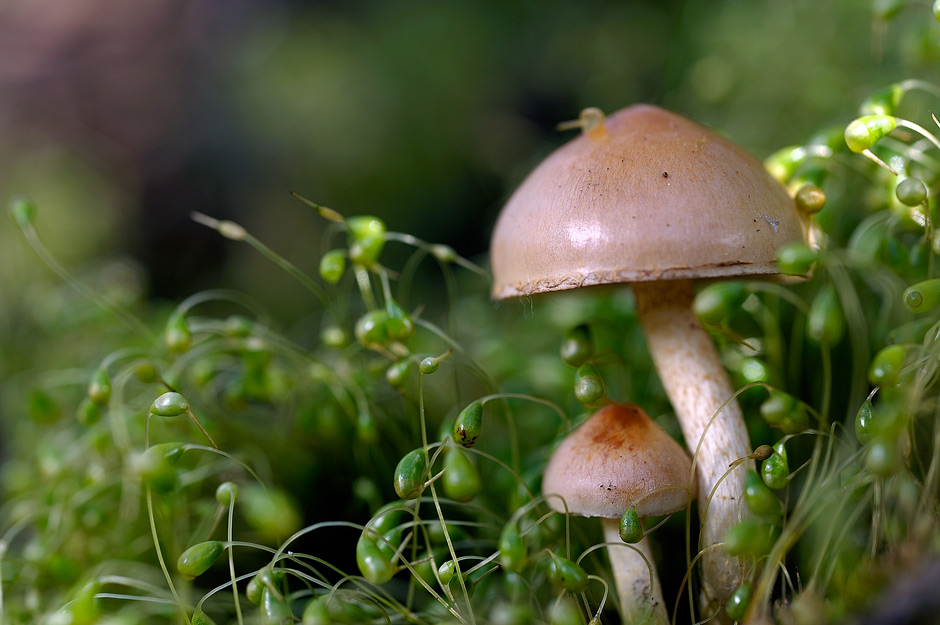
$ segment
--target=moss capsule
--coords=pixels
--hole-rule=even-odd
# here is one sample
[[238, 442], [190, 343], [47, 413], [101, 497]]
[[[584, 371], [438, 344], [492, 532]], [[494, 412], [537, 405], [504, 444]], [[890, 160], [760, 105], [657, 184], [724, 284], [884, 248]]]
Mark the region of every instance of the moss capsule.
[[630, 506], [624, 513], [621, 518], [619, 526], [619, 534], [621, 539], [626, 543], [634, 544], [642, 540], [644, 532], [638, 515], [635, 507]]
[[414, 324], [407, 312], [396, 302], [390, 299], [386, 304], [386, 313], [387, 317], [385, 323], [386, 327], [386, 331], [390, 339], [398, 341], [402, 341], [411, 337], [414, 333]]
[[586, 572], [581, 566], [566, 558], [553, 554], [548, 563], [549, 568], [548, 572], [550, 580], [555, 584], [570, 592], [576, 593], [580, 593], [585, 591], [588, 585], [588, 580]]
[[776, 179], [783, 184], [787, 183], [795, 173], [797, 169], [805, 160], [808, 155], [806, 148], [802, 146], [788, 146], [777, 151], [772, 154], [764, 161], [764, 165], [768, 172]]
[[483, 403], [479, 401], [473, 401], [462, 409], [454, 423], [453, 434], [454, 440], [459, 444], [468, 448], [473, 446], [480, 435], [482, 428]]
[[815, 184], [807, 183], [801, 186], [797, 191], [794, 197], [798, 210], [808, 215], [819, 213], [825, 207], [826, 197], [822, 189]]
[[818, 259], [818, 253], [802, 242], [795, 242], [782, 247], [778, 252], [777, 257], [778, 265], [782, 273], [790, 275], [804, 275], [809, 272]]
[[403, 456], [396, 468], [394, 479], [394, 488], [399, 497], [406, 499], [413, 499], [418, 497], [424, 488], [424, 476], [427, 469], [426, 455], [423, 448], [418, 448]]
[[719, 282], [703, 288], [696, 296], [693, 305], [693, 311], [704, 325], [718, 326], [726, 322], [744, 301], [748, 293], [744, 284], [740, 282]]
[[859, 114], [863, 116], [889, 116], [894, 115], [905, 92], [900, 84], [894, 83], [877, 91], [864, 100], [859, 109]]
[[331, 284], [337, 284], [344, 274], [346, 269], [346, 256], [344, 251], [340, 250], [330, 250], [323, 255], [320, 260], [318, 269], [321, 277], [325, 281]]
[[89, 426], [99, 421], [101, 417], [101, 410], [100, 406], [87, 397], [82, 400], [79, 406], [76, 415], [77, 419], [82, 425]]
[[215, 625], [214, 621], [206, 615], [204, 611], [200, 608], [197, 608], [193, 614], [190, 621], [191, 625]]
[[188, 351], [192, 344], [192, 335], [189, 329], [185, 314], [180, 312], [176, 312], [169, 317], [164, 333], [164, 343], [171, 352], [179, 354]]
[[761, 464], [761, 476], [766, 486], [774, 490], [778, 490], [786, 487], [789, 481], [789, 469], [786, 449], [782, 440], [773, 447], [774, 453], [764, 460]]
[[433, 357], [429, 356], [422, 359], [419, 364], [419, 370], [421, 373], [426, 375], [435, 373], [439, 367], [439, 361]]
[[280, 588], [285, 576], [284, 572], [280, 570], [275, 570], [268, 566], [258, 571], [251, 579], [246, 588], [246, 597], [252, 605], [260, 606], [262, 601], [262, 591], [266, 588], [270, 588], [280, 592]]
[[761, 404], [760, 409], [761, 416], [768, 425], [781, 429], [784, 433], [791, 434], [801, 432], [809, 426], [809, 418], [804, 404], [791, 395], [783, 391], [773, 390], [765, 401]]
[[889, 436], [879, 436], [872, 439], [868, 445], [865, 460], [865, 467], [874, 474], [883, 477], [888, 477], [898, 472], [901, 468], [902, 460], [897, 442]]
[[148, 384], [154, 382], [157, 378], [157, 370], [153, 363], [145, 360], [136, 364], [134, 368], [134, 374], [141, 383]]
[[381, 550], [376, 541], [364, 533], [360, 537], [356, 549], [356, 561], [360, 572], [366, 580], [373, 584], [380, 585], [389, 581], [394, 575], [395, 569], [388, 555]]
[[845, 130], [845, 141], [850, 150], [856, 153], [860, 153], [873, 147], [877, 142], [896, 128], [897, 122], [893, 116], [883, 115], [869, 115], [863, 116], [849, 123]]
[[755, 558], [759, 558], [767, 554], [772, 548], [776, 533], [773, 525], [754, 519], [747, 519], [731, 526], [725, 533], [723, 543], [723, 549], [728, 553], [735, 556], [747, 556]]
[[404, 359], [390, 365], [386, 370], [385, 374], [386, 380], [391, 387], [396, 390], [402, 390], [407, 384], [409, 377], [412, 362], [408, 359]]
[[256, 486], [246, 487], [241, 498], [243, 504], [241, 508], [245, 518], [253, 529], [266, 540], [282, 540], [297, 530], [301, 524], [301, 517], [297, 504], [287, 493], [279, 489], [270, 487], [266, 489]]
[[291, 608], [284, 596], [279, 593], [275, 593], [272, 589], [266, 587], [262, 589], [260, 608], [262, 625], [280, 625], [293, 622], [293, 616]]
[[479, 472], [468, 456], [468, 452], [458, 448], [451, 447], [445, 452], [444, 461], [444, 473], [441, 479], [444, 492], [448, 498], [461, 502], [468, 502], [475, 498], [482, 488], [482, 484]]
[[378, 309], [367, 312], [358, 319], [354, 327], [354, 333], [357, 340], [362, 346], [367, 347], [387, 344], [389, 340], [386, 323], [388, 319], [387, 312], [383, 309]]
[[177, 561], [177, 569], [185, 578], [192, 579], [199, 576], [209, 569], [213, 563], [217, 560], [224, 550], [224, 544], [220, 541], [211, 540], [198, 543], [188, 548], [180, 555]]
[[896, 188], [896, 198], [903, 204], [909, 206], [917, 206], [923, 204], [927, 199], [927, 187], [920, 178], [910, 177], [899, 182]]
[[239, 488], [238, 485], [233, 482], [227, 481], [218, 486], [215, 492], [215, 497], [219, 504], [223, 506], [229, 506], [234, 502], [237, 497]]
[[376, 217], [368, 216], [357, 216], [346, 220], [349, 236], [349, 257], [352, 262], [367, 267], [371, 267], [377, 262], [385, 243], [386, 226], [382, 220]]
[[187, 400], [180, 394], [176, 392], [166, 392], [159, 396], [152, 404], [150, 408], [150, 413], [156, 416], [167, 417], [173, 417], [185, 414], [189, 411], [189, 405]]
[[525, 563], [527, 555], [527, 551], [525, 543], [516, 524], [512, 523], [507, 523], [501, 532], [498, 544], [500, 555], [500, 563], [502, 567], [508, 570], [517, 572], [521, 571]]
[[940, 279], [931, 279], [914, 284], [906, 289], [903, 295], [903, 304], [910, 312], [917, 313], [922, 313], [927, 312], [935, 308], [940, 302]]
[[725, 606], [725, 611], [728, 617], [735, 621], [744, 621], [750, 606], [753, 589], [751, 584], [745, 583], [739, 586], [732, 594], [729, 598]]
[[745, 501], [749, 509], [755, 514], [762, 517], [775, 518], [782, 516], [782, 505], [780, 501], [777, 497], [756, 472], [751, 471], [746, 472], [745, 487]]
[[854, 426], [855, 435], [860, 444], [865, 445], [869, 443], [873, 439], [877, 432], [876, 425], [877, 421], [872, 402], [870, 397], [863, 402], [856, 415]]
[[306, 605], [302, 614], [302, 625], [331, 625], [332, 621], [329, 612], [326, 594], [312, 599]]
[[440, 565], [438, 569], [438, 576], [442, 585], [446, 586], [450, 584], [457, 572], [457, 566], [455, 560], [447, 560]]
[[906, 347], [902, 345], [889, 345], [878, 351], [872, 360], [868, 373], [869, 382], [875, 386], [893, 386], [898, 384], [906, 355], [907, 351]]
[[841, 340], [844, 333], [845, 322], [844, 315], [835, 288], [832, 284], [825, 284], [814, 297], [811, 303], [807, 319], [807, 336], [818, 344], [835, 345]]
[[106, 369], [100, 367], [93, 375], [87, 389], [87, 395], [89, 399], [99, 406], [105, 406], [109, 403], [112, 391], [111, 380]]
[[589, 407], [595, 406], [602, 402], [606, 396], [606, 387], [602, 378], [593, 366], [589, 365], [583, 365], [578, 368], [575, 378], [574, 393], [576, 398], [583, 405]]
[[560, 347], [560, 355], [563, 361], [572, 366], [578, 367], [584, 364], [593, 354], [593, 344], [589, 328], [585, 323], [574, 328], [568, 332]]

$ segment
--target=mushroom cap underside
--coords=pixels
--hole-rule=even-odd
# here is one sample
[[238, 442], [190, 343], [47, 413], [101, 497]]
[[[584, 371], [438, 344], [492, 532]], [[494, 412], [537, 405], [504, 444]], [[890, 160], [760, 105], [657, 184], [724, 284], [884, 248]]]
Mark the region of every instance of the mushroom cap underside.
[[554, 452], [545, 470], [542, 489], [545, 495], [561, 495], [565, 504], [557, 497], [548, 497], [548, 503], [553, 509], [563, 512], [566, 504], [568, 512], [591, 517], [620, 518], [628, 507], [635, 506], [640, 517], [667, 514], [685, 507], [694, 493], [690, 493], [691, 460], [682, 447], [657, 425], [638, 406], [627, 404], [613, 404], [599, 410], [569, 435]]
[[727, 139], [687, 119], [654, 106], [636, 105], [608, 116], [602, 127], [583, 133], [554, 151], [529, 175], [507, 203], [499, 217], [492, 236], [491, 255], [495, 299], [602, 284], [669, 279], [710, 278], [778, 273], [776, 258], [778, 249], [792, 242], [804, 240], [805, 227], [791, 197], [757, 159]]

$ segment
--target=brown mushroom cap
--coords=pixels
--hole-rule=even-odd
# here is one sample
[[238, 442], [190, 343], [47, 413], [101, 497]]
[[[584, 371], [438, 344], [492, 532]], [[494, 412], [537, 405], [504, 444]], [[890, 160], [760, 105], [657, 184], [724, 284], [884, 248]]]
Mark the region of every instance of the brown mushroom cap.
[[[542, 490], [546, 495], [557, 494], [564, 498], [569, 512], [590, 517], [620, 518], [629, 506], [635, 506], [639, 517], [667, 514], [685, 507], [690, 499], [689, 485], [691, 470], [691, 460], [681, 446], [649, 418], [640, 407], [629, 404], [613, 404], [598, 411], [568, 436], [556, 449], [544, 473]], [[555, 510], [563, 512], [564, 508], [560, 499], [550, 497], [547, 502]]]
[[756, 158], [728, 140], [687, 119], [654, 106], [636, 105], [610, 115], [605, 122], [561, 146], [532, 172], [506, 204], [496, 224], [490, 249], [496, 299], [591, 285], [667, 279], [700, 278], [778, 273], [775, 254], [781, 246], [804, 239], [804, 227], [792, 199]]

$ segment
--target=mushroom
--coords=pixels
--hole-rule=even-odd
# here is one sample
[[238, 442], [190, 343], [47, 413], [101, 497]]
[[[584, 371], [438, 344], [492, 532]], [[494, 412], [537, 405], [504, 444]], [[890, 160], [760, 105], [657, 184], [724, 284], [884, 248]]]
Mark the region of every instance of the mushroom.
[[639, 517], [665, 515], [686, 507], [690, 498], [691, 460], [679, 444], [651, 420], [640, 407], [627, 404], [611, 404], [599, 410], [566, 438], [554, 452], [545, 470], [542, 489], [551, 507], [557, 511], [601, 518], [618, 595], [627, 622], [651, 622], [664, 625], [669, 621], [649, 543], [645, 536], [632, 547], [623, 544], [620, 533], [620, 519], [631, 506]]
[[754, 157], [728, 140], [687, 119], [654, 106], [636, 105], [606, 117], [598, 109], [586, 109], [581, 116], [582, 134], [553, 152], [534, 170], [511, 197], [499, 217], [492, 238], [493, 297], [498, 299], [614, 283], [633, 283], [638, 314], [652, 357], [696, 462], [702, 522], [703, 600], [708, 604], [725, 601], [744, 578], [744, 562], [715, 548], [728, 528], [747, 515], [743, 496], [745, 475], [752, 462], [742, 462], [726, 476], [730, 463], [751, 453], [743, 417], [713, 343], [693, 313], [694, 279], [777, 274], [776, 252], [785, 245], [805, 239], [805, 228], [791, 197]]

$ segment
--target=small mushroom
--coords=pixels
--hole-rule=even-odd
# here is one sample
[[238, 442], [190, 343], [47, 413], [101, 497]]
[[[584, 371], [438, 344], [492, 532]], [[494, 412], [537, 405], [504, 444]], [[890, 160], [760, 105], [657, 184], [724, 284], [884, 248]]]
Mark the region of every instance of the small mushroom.
[[552, 509], [590, 517], [601, 517], [606, 542], [622, 545], [608, 545], [608, 552], [622, 609], [629, 622], [651, 622], [664, 625], [669, 622], [652, 554], [645, 536], [632, 547], [624, 544], [620, 536], [620, 519], [631, 506], [639, 517], [665, 515], [686, 507], [690, 499], [691, 460], [681, 446], [647, 416], [637, 405], [613, 404], [599, 410], [566, 438], [554, 452], [544, 473], [542, 489]]
[[711, 340], [692, 311], [693, 280], [777, 274], [776, 250], [805, 238], [805, 226], [790, 196], [753, 156], [726, 139], [685, 118], [653, 106], [636, 105], [606, 117], [594, 108], [581, 113], [582, 134], [548, 156], [526, 179], [504, 207], [492, 236], [493, 297], [498, 299], [605, 284], [634, 283], [638, 314], [656, 367], [696, 461], [702, 522], [703, 600], [713, 610], [715, 602], [724, 602], [744, 578], [745, 563], [714, 548], [729, 527], [747, 516], [743, 495], [745, 475], [752, 462], [742, 462], [726, 476], [730, 463], [751, 453], [746, 427], [729, 380]]

